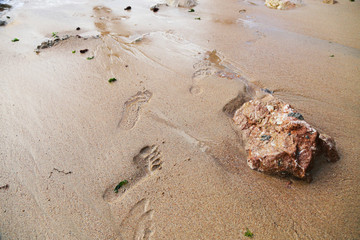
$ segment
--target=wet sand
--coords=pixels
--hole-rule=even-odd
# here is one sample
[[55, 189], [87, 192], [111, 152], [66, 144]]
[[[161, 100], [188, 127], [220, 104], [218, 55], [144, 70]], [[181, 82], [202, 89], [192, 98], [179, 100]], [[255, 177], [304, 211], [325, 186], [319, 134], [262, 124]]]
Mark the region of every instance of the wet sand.
[[[6, 26], [0, 28], [1, 103], [0, 128], [0, 187], [8, 184], [9, 188], [0, 189], [0, 239], [248, 239], [244, 235], [247, 228], [254, 233], [254, 239], [360, 239], [359, 157], [360, 131], [359, 81], [360, 71], [359, 2], [341, 1], [331, 6], [317, 1], [308, 1], [301, 7], [286, 11], [268, 9], [259, 1], [215, 1], [200, 0], [193, 13], [181, 8], [161, 6], [157, 14], [148, 9], [155, 1], [52, 1], [45, 4], [38, 0], [21, 4], [7, 13], [11, 18]], [[341, 157], [339, 162], [329, 165], [320, 158], [313, 172], [314, 179], [311, 184], [286, 178], [278, 178], [253, 171], [246, 164], [246, 156], [237, 131], [222, 108], [238, 95], [246, 99], [264, 94], [259, 88], [266, 88], [301, 112], [307, 121], [319, 130], [335, 138]], [[67, 35], [73, 36], [53, 47], [34, 52], [35, 47], [52, 36], [52, 31], [61, 37]], [[129, 181], [115, 193], [114, 188], [123, 180]], [[122, 10], [128, 5], [132, 6], [131, 12]], [[90, 49], [85, 55], [80, 53], [80, 49]], [[117, 82], [109, 83], [109, 78], [116, 78]], [[15, 36], [20, 42], [10, 42]]]

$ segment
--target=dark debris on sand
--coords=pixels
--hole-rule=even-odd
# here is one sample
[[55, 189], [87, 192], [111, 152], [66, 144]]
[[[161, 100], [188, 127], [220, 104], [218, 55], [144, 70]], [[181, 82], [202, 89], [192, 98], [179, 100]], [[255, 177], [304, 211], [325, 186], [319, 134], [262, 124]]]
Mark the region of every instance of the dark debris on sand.
[[10, 9], [12, 6], [8, 4], [6, 4], [0, 3], [0, 11], [2, 11]]
[[2, 189], [7, 190], [9, 188], [9, 184], [5, 184], [7, 185], [0, 186], [0, 191]]

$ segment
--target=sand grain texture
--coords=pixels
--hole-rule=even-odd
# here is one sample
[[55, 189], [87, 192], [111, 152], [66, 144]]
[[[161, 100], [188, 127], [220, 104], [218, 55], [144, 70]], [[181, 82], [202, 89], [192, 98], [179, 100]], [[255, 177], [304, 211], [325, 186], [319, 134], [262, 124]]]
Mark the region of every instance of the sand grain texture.
[[[360, 70], [359, 3], [342, 0], [332, 6], [317, 1], [306, 1], [305, 5], [288, 11], [280, 11], [267, 8], [262, 1], [217, 1], [199, 0], [194, 13], [188, 9], [162, 6], [157, 13], [149, 11], [153, 1], [78, 1], [28, 1], [10, 10], [11, 21], [0, 29], [0, 87], [0, 187], [9, 184], [8, 188], [0, 189], [0, 239], [248, 239], [243, 235], [248, 227], [254, 234], [254, 239], [360, 239], [359, 158], [360, 129], [359, 82]], [[341, 157], [337, 163], [324, 165], [321, 158], [313, 171], [314, 181], [310, 184], [299, 181], [287, 184], [289, 180], [268, 176], [247, 168], [244, 148], [231, 120], [223, 111], [232, 112], [237, 104], [252, 97], [260, 97], [265, 93], [259, 88], [266, 88], [301, 112], [309, 124], [335, 138]], [[37, 54], [32, 50], [57, 31], [59, 36], [80, 34], [82, 38], [73, 37]], [[115, 193], [112, 189], [123, 180], [130, 181]], [[88, 53], [80, 54], [78, 50], [88, 48]], [[109, 78], [117, 78], [116, 82], [109, 84]], [[130, 4], [133, 10], [123, 11]], [[10, 42], [16, 36], [20, 42]]]

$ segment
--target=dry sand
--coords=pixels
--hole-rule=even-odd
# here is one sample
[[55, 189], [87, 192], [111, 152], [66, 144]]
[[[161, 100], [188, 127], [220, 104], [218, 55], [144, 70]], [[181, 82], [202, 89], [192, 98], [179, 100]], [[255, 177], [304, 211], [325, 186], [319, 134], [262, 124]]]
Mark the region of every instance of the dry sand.
[[[253, 239], [360, 239], [360, 163], [360, 101], [360, 3], [340, 0], [335, 5], [326, 5], [320, 1], [306, 0], [302, 7], [286, 11], [267, 9], [260, 0], [232, 1], [200, 0], [193, 14], [185, 8], [161, 6], [159, 12], [153, 13], [148, 9], [156, 1], [63, 1], [49, 0], [46, 4], [42, 1], [26, 1], [8, 13], [11, 19], [8, 25], [0, 28], [0, 108], [0, 186], [9, 185], [8, 189], [0, 189], [0, 239], [248, 239], [243, 235], [248, 227], [254, 234]], [[275, 95], [288, 102], [302, 113], [307, 121], [321, 131], [335, 137], [342, 160], [334, 164], [325, 164], [319, 159], [312, 184], [294, 180], [288, 187], [289, 180], [265, 175], [254, 171], [247, 167], [241, 142], [232, 122], [222, 111], [223, 106], [239, 94], [245, 98], [261, 94], [255, 86], [273, 90]], [[59, 36], [80, 34], [88, 39], [72, 37], [51, 48], [34, 53], [35, 47], [50, 36], [57, 31]], [[117, 194], [112, 190], [123, 180], [129, 181]], [[86, 54], [80, 54], [79, 49], [90, 49]], [[107, 79], [114, 77], [118, 80], [110, 84]], [[133, 8], [128, 12], [122, 10], [129, 5]], [[16, 36], [20, 42], [10, 42]]]

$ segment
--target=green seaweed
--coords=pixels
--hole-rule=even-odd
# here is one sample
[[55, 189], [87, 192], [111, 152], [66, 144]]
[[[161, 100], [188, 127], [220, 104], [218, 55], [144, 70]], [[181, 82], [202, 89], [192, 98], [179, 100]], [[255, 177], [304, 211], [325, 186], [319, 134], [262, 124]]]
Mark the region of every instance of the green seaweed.
[[17, 38], [15, 38], [10, 41], [14, 42], [21, 41]]
[[117, 81], [117, 79], [115, 78], [111, 78], [107, 81], [110, 83]]
[[195, 10], [193, 9], [191, 9], [187, 12], [195, 12]]
[[52, 37], [57, 38], [55, 37], [59, 37], [57, 36], [58, 32], [52, 32]]
[[127, 180], [124, 180], [122, 181], [115, 187], [114, 192], [117, 193], [118, 193], [118, 190], [123, 186], [129, 183], [128, 182]]
[[94, 59], [94, 56], [90, 57], [87, 57], [87, 60], [91, 60]]
[[76, 53], [76, 50], [73, 50], [72, 53]]
[[196, 20], [201, 20], [201, 18], [199, 17], [197, 18], [194, 19]]
[[334, 55], [330, 55], [330, 57], [334, 57]]
[[246, 229], [246, 233], [245, 231], [244, 236], [251, 238], [255, 235], [247, 228]]

